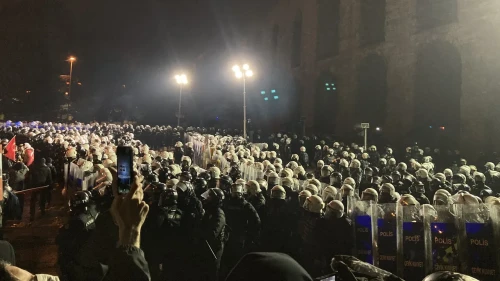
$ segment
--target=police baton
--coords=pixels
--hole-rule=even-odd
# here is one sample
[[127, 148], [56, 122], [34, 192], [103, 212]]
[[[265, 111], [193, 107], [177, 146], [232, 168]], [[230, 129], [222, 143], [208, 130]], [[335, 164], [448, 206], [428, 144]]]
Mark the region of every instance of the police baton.
[[215, 260], [217, 260], [217, 257], [212, 248], [206, 239], [205, 242], [208, 248], [212, 254]]

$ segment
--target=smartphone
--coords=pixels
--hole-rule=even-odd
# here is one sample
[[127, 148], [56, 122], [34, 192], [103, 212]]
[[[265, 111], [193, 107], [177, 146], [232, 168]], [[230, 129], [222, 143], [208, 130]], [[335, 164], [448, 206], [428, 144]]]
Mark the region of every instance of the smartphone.
[[132, 147], [128, 146], [119, 146], [116, 151], [117, 157], [117, 167], [118, 189], [118, 194], [124, 194], [129, 193], [133, 178], [133, 151]]

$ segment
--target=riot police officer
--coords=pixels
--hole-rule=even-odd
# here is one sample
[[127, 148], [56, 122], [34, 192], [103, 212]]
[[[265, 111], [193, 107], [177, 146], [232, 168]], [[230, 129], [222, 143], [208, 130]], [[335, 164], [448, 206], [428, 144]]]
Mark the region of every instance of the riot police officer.
[[230, 198], [225, 201], [223, 210], [226, 216], [226, 221], [231, 229], [231, 232], [224, 255], [224, 263], [227, 268], [232, 268], [237, 261], [247, 252], [254, 248], [257, 242], [260, 231], [260, 226], [261, 222], [258, 213], [252, 205], [243, 198], [243, 185], [239, 184], [233, 184], [231, 187], [231, 193]]
[[424, 184], [420, 181], [418, 181], [414, 183], [411, 189], [411, 195], [417, 200], [420, 205], [426, 204], [430, 204], [430, 202], [428, 198], [425, 194], [426, 192]]
[[208, 189], [202, 196], [203, 200], [203, 206], [206, 211], [201, 222], [200, 231], [200, 238], [198, 242], [200, 251], [200, 255], [199, 266], [197, 268], [200, 273], [200, 280], [216, 281], [218, 278], [220, 266], [225, 244], [228, 238], [228, 230], [226, 227], [226, 220], [224, 211], [222, 210], [222, 206], [224, 199], [224, 193], [218, 188]]
[[[183, 213], [177, 206], [178, 193], [176, 189], [168, 188], [164, 188], [163, 192], [161, 193], [157, 204], [152, 204], [149, 213], [142, 230], [142, 247], [143, 247], [153, 280], [180, 280], [183, 273], [179, 268], [183, 266], [178, 257], [184, 257], [179, 241], [183, 240], [186, 233], [183, 229]], [[160, 264], [164, 265], [160, 271]], [[176, 241], [176, 243], [171, 243], [171, 241]]]
[[95, 228], [95, 221], [98, 215], [97, 211], [91, 201], [90, 192], [86, 191], [78, 191], [70, 202], [70, 214], [68, 222], [61, 228], [57, 237], [56, 241], [59, 247], [58, 261], [61, 271], [61, 279], [66, 280], [82, 280], [86, 275], [81, 265], [84, 262], [80, 256], [83, 245], [87, 242]]
[[293, 211], [290, 207], [290, 203], [286, 202], [286, 191], [282, 186], [276, 185], [271, 190], [270, 198], [266, 203], [266, 212], [262, 219], [263, 220], [262, 241], [262, 247], [263, 251], [289, 253], [292, 251], [291, 246], [291, 237], [292, 239], [294, 220]]
[[346, 215], [344, 211], [345, 208], [341, 201], [335, 200], [329, 202], [326, 208], [324, 218], [321, 219], [319, 228], [321, 229], [320, 236], [321, 257], [322, 263], [320, 264], [326, 264], [329, 268], [331, 258], [336, 255], [349, 255], [353, 246], [353, 239], [350, 233], [352, 227], [350, 219]]
[[246, 196], [246, 200], [253, 206], [261, 218], [263, 217], [265, 210], [266, 199], [263, 194], [260, 188], [260, 184], [256, 181], [254, 180], [250, 180], [246, 184], [245, 183], [247, 192]]

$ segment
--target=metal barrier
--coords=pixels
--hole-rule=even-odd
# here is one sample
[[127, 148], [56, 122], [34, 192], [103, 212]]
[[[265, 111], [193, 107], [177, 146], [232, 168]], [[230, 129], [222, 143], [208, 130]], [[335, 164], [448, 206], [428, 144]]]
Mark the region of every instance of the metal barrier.
[[[40, 194], [46, 190], [50, 187], [48, 184], [47, 186], [43, 186], [34, 188], [27, 189], [20, 191], [18, 191], [12, 192], [17, 195], [22, 195], [23, 201], [24, 202], [23, 207], [24, 205], [22, 212], [22, 221], [28, 223], [33, 221], [35, 217], [37, 197]], [[25, 207], [29, 205], [29, 208]]]

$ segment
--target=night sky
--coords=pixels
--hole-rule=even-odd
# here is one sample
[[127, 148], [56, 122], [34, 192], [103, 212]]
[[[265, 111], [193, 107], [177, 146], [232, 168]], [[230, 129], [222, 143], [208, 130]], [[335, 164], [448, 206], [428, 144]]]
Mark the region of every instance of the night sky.
[[235, 62], [235, 58], [251, 56], [252, 46], [244, 40], [247, 31], [264, 18], [273, 1], [265, 0], [240, 1], [216, 0], [163, 1], [159, 0], [129, 1], [104, 0], [100, 1], [43, 1], [27, 0], [23, 1], [0, 1], [0, 50], [2, 57], [0, 68], [0, 97], [9, 100], [14, 97], [22, 100], [22, 104], [2, 108], [3, 112], [16, 108], [36, 108], [31, 113], [43, 113], [40, 118], [51, 115], [45, 112], [53, 111], [63, 97], [57, 91], [60, 86], [58, 75], [69, 73], [69, 64], [64, 60], [70, 55], [76, 56], [78, 60], [74, 66], [73, 78], [82, 82], [82, 86], [73, 88], [72, 99], [77, 104], [81, 118], [106, 119], [109, 111], [115, 108], [128, 112], [125, 117], [140, 115], [143, 120], [160, 123], [175, 117], [165, 112], [175, 110], [178, 100], [177, 87], [173, 78], [176, 72], [185, 70], [193, 81], [184, 97], [186, 110], [195, 110], [199, 116], [188, 116], [192, 119], [201, 119], [203, 114], [217, 115], [217, 101], [226, 100], [230, 101], [235, 98], [226, 96], [238, 86], [232, 77], [230, 66]]

